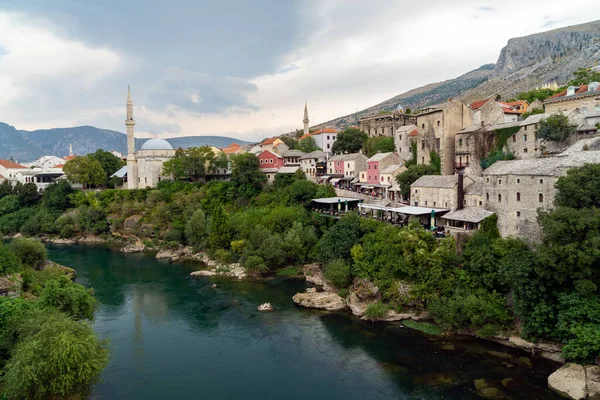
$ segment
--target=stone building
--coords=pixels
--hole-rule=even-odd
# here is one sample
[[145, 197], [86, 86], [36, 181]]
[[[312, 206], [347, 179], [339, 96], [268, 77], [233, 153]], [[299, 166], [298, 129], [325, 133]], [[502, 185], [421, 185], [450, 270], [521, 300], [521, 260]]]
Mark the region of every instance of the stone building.
[[462, 175], [428, 175], [418, 178], [411, 186], [410, 202], [412, 206], [441, 208], [453, 210], [463, 207], [459, 204], [464, 201], [464, 191], [476, 182], [468, 176], [462, 176], [462, 190], [459, 192], [459, 183]]
[[405, 162], [412, 158], [412, 144], [416, 141], [418, 134], [417, 127], [413, 124], [401, 126], [394, 132], [394, 142], [396, 150], [396, 154]]
[[365, 170], [367, 167], [367, 158], [364, 154], [358, 153], [353, 153], [351, 154], [341, 154], [330, 157], [327, 163], [327, 174], [332, 175], [355, 178], [359, 176], [359, 171]]
[[483, 172], [484, 207], [498, 216], [498, 229], [503, 237], [516, 236], [531, 242], [538, 242], [542, 236], [537, 220], [538, 210], [545, 210], [553, 208], [556, 191], [555, 184], [559, 177], [565, 175], [569, 169], [582, 166], [587, 163], [600, 163], [600, 151], [595, 150], [587, 151], [568, 151], [560, 156], [520, 160], [498, 161]]
[[584, 112], [600, 112], [600, 83], [596, 82], [592, 82], [587, 85], [577, 86], [570, 86], [565, 90], [549, 98], [544, 101], [545, 112], [548, 113], [563, 111], [561, 112], [567, 112], [578, 109]]
[[289, 150], [282, 154], [282, 155], [284, 162], [286, 166], [300, 166], [301, 162], [300, 163], [300, 158], [305, 155], [307, 154], [303, 152], [298, 150]]
[[327, 167], [327, 161], [326, 154], [322, 151], [318, 150], [304, 155], [299, 158], [300, 162], [300, 166], [303, 172], [304, 172], [308, 179], [315, 180], [317, 176], [320, 176], [326, 173]]
[[417, 116], [417, 128], [418, 132], [417, 141], [417, 164], [429, 164], [430, 160], [430, 152], [436, 152], [441, 157], [442, 175], [450, 175], [454, 173], [455, 150], [455, 134], [465, 128], [473, 125], [473, 111], [466, 105], [459, 101], [450, 101], [442, 104], [424, 109]]
[[370, 184], [381, 185], [381, 172], [387, 167], [391, 165], [399, 165], [400, 163], [399, 157], [394, 153], [389, 152], [387, 153], [378, 153], [373, 156], [367, 160], [367, 182]]
[[416, 116], [405, 114], [403, 110], [398, 110], [391, 113], [381, 114], [360, 118], [360, 129], [366, 133], [371, 137], [383, 136], [387, 136], [391, 137], [400, 126], [413, 125], [416, 123]]
[[472, 207], [472, 208], [484, 206], [483, 185], [483, 178], [481, 177], [470, 176], [468, 177], [474, 181], [474, 183], [466, 187], [464, 193], [464, 207]]

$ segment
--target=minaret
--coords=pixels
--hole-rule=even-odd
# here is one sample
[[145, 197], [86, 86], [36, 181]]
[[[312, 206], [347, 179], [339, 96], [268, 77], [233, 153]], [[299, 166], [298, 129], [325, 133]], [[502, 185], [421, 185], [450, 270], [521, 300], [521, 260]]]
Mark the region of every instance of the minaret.
[[69, 144], [69, 156], [72, 157], [74, 156], [72, 145], [73, 144]]
[[308, 115], [307, 104], [305, 100], [304, 116], [303, 120], [304, 126], [304, 135], [309, 134], [309, 117]]
[[128, 84], [128, 91], [126, 107], [126, 118], [125, 122], [127, 133], [127, 152], [128, 150], [127, 159], [127, 189], [136, 189], [138, 184], [137, 163], [135, 155], [135, 145], [134, 128], [135, 122], [133, 116], [133, 104]]

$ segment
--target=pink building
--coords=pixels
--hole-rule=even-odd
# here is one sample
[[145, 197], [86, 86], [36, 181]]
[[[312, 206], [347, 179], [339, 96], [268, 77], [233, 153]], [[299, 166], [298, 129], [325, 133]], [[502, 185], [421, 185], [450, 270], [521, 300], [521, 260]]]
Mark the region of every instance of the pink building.
[[399, 165], [399, 159], [397, 155], [391, 152], [389, 153], [377, 153], [372, 157], [367, 160], [367, 183], [375, 185], [385, 183], [380, 181], [380, 177], [382, 170], [391, 165]]
[[262, 169], [276, 168], [280, 168], [284, 166], [284, 160], [282, 156], [273, 152], [268, 150], [264, 150], [258, 155], [259, 161], [259, 167]]

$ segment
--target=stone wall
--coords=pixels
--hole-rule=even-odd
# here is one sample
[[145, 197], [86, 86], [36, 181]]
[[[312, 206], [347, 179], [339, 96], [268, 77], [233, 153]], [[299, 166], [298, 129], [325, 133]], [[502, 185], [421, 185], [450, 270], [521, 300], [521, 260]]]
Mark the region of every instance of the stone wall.
[[410, 201], [413, 206], [441, 208], [448, 208], [455, 211], [457, 204], [457, 185], [453, 188], [444, 188], [422, 187], [411, 187], [411, 194]]

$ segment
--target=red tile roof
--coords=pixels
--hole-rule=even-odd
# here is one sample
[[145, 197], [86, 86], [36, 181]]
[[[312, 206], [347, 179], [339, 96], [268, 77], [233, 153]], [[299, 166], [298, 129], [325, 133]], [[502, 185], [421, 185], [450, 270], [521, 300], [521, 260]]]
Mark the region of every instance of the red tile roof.
[[302, 136], [298, 139], [301, 140], [311, 137], [311, 136], [310, 134], [306, 134]]
[[320, 129], [316, 131], [311, 133], [311, 135], [317, 135], [323, 133], [337, 133], [337, 130], [332, 128], [323, 128], [325, 129]]
[[480, 108], [485, 104], [491, 100], [492, 99], [487, 99], [483, 100], [479, 100], [471, 103], [469, 106], [472, 110], [476, 110]]
[[517, 100], [519, 101], [509, 102], [505, 102], [503, 103], [509, 106], [514, 106], [519, 105], [523, 106], [524, 105], [529, 104], [528, 101], [524, 100]]
[[[588, 85], [583, 85], [578, 88], [578, 90], [573, 94], [580, 94], [587, 93], [588, 91]], [[550, 97], [550, 99], [553, 99], [567, 96], [567, 90], [564, 90]], [[598, 91], [600, 90], [600, 87], [599, 87], [595, 90]]]
[[78, 156], [67, 156], [62, 158], [65, 160], [68, 161], [75, 159]]
[[554, 98], [562, 97], [566, 95], [567, 94], [567, 90], [564, 90], [550, 97], [551, 99]]
[[234, 148], [238, 149], [242, 146], [236, 143], [232, 143], [228, 146], [226, 147], [230, 148]]
[[8, 160], [0, 160], [0, 166], [2, 166], [6, 168], [11, 168], [16, 169], [18, 168], [24, 169], [28, 168], [24, 166], [13, 162]]
[[64, 166], [64, 164], [58, 164], [53, 167], [54, 168], [61, 168], [61, 170]]
[[266, 139], [260, 144], [265, 145], [272, 144], [277, 140], [279, 139], [277, 138], [270, 138]]
[[514, 110], [510, 108], [506, 107], [502, 107], [504, 113], [511, 114], [520, 114], [524, 112], [521, 110]]
[[410, 137], [413, 137], [418, 135], [418, 133], [416, 129], [412, 131], [406, 136]]

